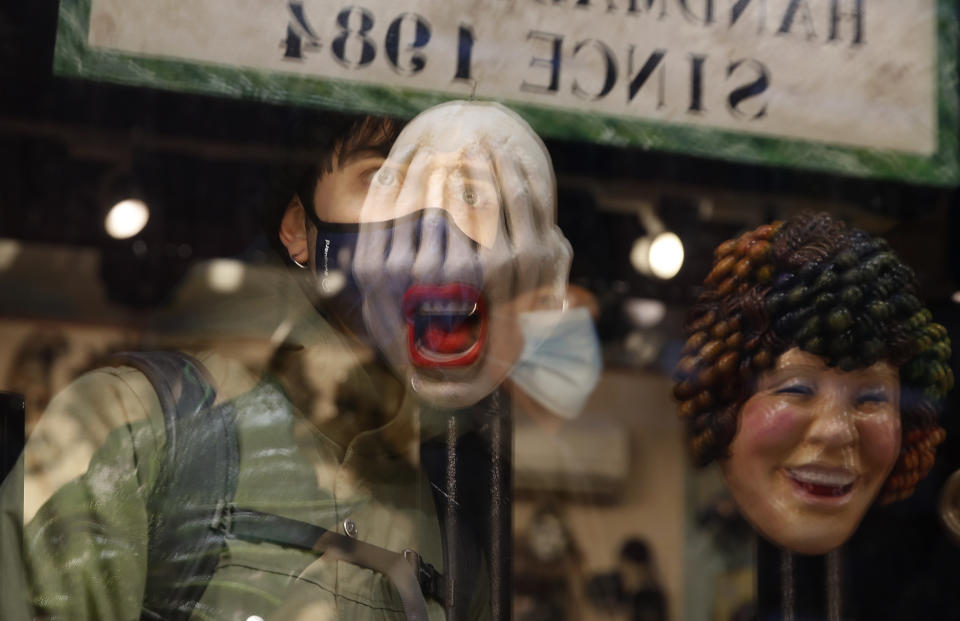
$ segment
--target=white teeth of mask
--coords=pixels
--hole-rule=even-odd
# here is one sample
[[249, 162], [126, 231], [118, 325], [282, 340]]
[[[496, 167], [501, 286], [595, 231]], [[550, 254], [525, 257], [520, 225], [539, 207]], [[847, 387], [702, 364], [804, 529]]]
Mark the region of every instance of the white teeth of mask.
[[798, 468], [790, 470], [790, 475], [797, 480], [801, 482], [820, 485], [837, 486], [843, 486], [851, 484], [855, 479], [854, 475], [847, 471], [835, 471], [816, 468]]
[[476, 304], [449, 302], [427, 302], [420, 306], [419, 312], [424, 313], [433, 313], [456, 314], [471, 315], [476, 309]]

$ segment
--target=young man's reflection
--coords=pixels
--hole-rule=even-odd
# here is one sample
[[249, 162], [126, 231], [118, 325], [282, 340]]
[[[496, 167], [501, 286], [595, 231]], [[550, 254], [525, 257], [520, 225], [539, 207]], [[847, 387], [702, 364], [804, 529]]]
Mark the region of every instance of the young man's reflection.
[[[368, 119], [349, 128], [285, 211], [279, 233], [292, 261], [305, 266], [310, 294], [336, 330], [322, 329], [313, 334], [314, 343], [354, 351], [358, 341], [370, 340], [405, 382], [391, 389], [385, 372], [365, 372], [378, 356], [360, 356], [347, 375], [326, 357], [311, 356], [312, 347], [286, 348], [275, 357], [274, 376], [260, 379], [215, 353], [199, 357], [216, 386], [219, 403], [229, 403], [235, 412], [240, 456], [235, 505], [317, 526], [397, 554], [412, 549], [426, 564], [443, 568], [442, 539], [430, 484], [417, 464], [419, 399], [427, 397], [410, 378], [443, 379], [446, 387], [472, 383], [478, 377], [468, 372], [446, 377], [446, 367], [392, 356], [397, 350], [367, 329], [388, 306], [373, 299], [401, 279], [395, 254], [362, 255], [371, 266], [384, 259], [395, 279], [374, 285], [367, 271], [365, 291], [354, 282], [356, 250], [372, 242], [363, 227], [367, 190], [398, 130], [395, 122]], [[148, 527], [177, 509], [149, 503], [164, 457], [164, 424], [157, 397], [146, 378], [130, 368], [101, 369], [80, 379], [55, 399], [41, 423], [50, 428], [94, 425], [102, 437], [89, 455], [79, 455], [72, 464], [50, 463], [50, 471], [65, 482], [30, 522], [25, 533], [27, 601], [21, 613], [52, 618], [125, 619], [139, 617], [147, 594]], [[548, 298], [565, 282], [570, 250], [555, 228], [553, 173], [541, 142], [521, 120], [504, 110], [460, 104], [459, 117], [435, 119], [444, 137], [454, 121], [473, 127], [462, 135], [471, 149], [477, 144], [512, 166], [513, 176], [493, 221], [497, 228], [487, 237], [505, 257], [468, 243], [448, 260], [479, 266], [476, 303], [491, 299], [490, 341], [476, 356], [496, 369], [480, 391], [454, 389], [455, 401], [438, 405], [463, 406], [494, 390], [520, 352], [516, 346], [518, 299], [540, 288]], [[403, 605], [387, 576], [295, 546], [229, 538], [212, 575], [203, 578], [202, 597], [177, 607], [178, 616], [210, 618], [319, 618], [402, 619]], [[437, 301], [426, 296], [412, 312], [432, 315], [416, 328], [400, 328], [436, 348], [432, 355], [462, 357], [455, 336], [476, 335], [472, 313], [446, 307], [434, 318]], [[299, 390], [293, 378], [332, 373], [345, 376], [343, 395], [374, 396], [375, 403], [352, 408], [343, 400], [344, 416], [314, 417], [310, 390]], [[413, 212], [420, 257], [442, 255], [462, 231], [451, 211], [442, 248], [426, 243], [445, 204], [440, 202], [435, 211]], [[514, 233], [520, 230], [518, 219], [531, 219], [531, 209], [551, 241], [533, 250], [530, 237], [517, 244], [505, 231], [508, 218]], [[467, 610], [470, 619], [485, 617], [487, 606], [480, 588]], [[429, 618], [444, 618], [440, 602], [428, 600]], [[539, 167], [521, 181], [515, 173], [532, 160]], [[4, 552], [3, 564], [18, 572], [16, 555]], [[405, 288], [437, 285], [417, 276]], [[513, 346], [501, 352], [494, 344], [505, 342]], [[432, 147], [429, 140], [419, 136], [418, 145]], [[500, 140], [492, 148], [485, 138]]]

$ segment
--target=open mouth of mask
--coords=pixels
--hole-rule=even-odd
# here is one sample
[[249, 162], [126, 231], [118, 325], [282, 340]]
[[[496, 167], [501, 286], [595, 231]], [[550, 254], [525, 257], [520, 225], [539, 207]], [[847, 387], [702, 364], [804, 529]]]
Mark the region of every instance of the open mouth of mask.
[[483, 351], [487, 328], [486, 306], [482, 294], [475, 288], [461, 282], [441, 285], [413, 285], [403, 295], [403, 311], [406, 324], [408, 353], [412, 364], [421, 367], [468, 367], [477, 361]]

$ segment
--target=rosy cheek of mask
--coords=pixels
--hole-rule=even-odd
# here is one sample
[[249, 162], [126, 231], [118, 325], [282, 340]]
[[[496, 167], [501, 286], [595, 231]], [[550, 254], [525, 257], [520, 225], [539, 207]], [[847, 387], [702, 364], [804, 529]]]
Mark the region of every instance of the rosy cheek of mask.
[[743, 440], [760, 451], [773, 450], [779, 450], [796, 445], [802, 437], [803, 421], [803, 415], [790, 405], [785, 403], [772, 403], [765, 400], [758, 403], [748, 404], [741, 413], [740, 427], [737, 433], [743, 436]]
[[892, 465], [894, 459], [899, 454], [901, 437], [901, 429], [899, 417], [885, 416], [858, 421], [857, 428], [864, 457], [876, 463], [883, 462], [888, 462]]

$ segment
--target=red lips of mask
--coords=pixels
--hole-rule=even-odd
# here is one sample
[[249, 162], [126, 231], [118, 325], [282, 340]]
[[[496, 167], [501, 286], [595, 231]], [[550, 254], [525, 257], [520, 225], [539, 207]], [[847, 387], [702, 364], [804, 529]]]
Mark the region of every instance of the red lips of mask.
[[432, 368], [443, 367], [467, 367], [477, 360], [483, 348], [487, 326], [487, 318], [483, 297], [477, 289], [467, 284], [454, 283], [443, 285], [415, 285], [409, 288], [403, 296], [402, 307], [407, 326], [408, 355], [415, 366]]

